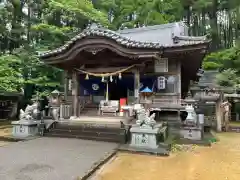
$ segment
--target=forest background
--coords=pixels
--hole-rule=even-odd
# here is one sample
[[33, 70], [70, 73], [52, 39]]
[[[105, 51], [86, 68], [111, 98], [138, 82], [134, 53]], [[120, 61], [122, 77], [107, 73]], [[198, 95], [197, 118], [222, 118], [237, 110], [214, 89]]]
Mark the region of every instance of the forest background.
[[129, 28], [168, 23], [178, 21], [184, 21], [189, 27], [189, 34], [195, 36], [200, 36], [208, 34], [212, 40], [210, 52], [204, 60], [203, 68], [206, 70], [219, 70], [217, 78], [219, 85], [238, 89], [240, 85], [240, 0], [91, 0], [0, 0], [0, 91], [13, 92], [24, 92], [24, 99], [29, 100], [37, 92], [46, 95], [55, 88], [62, 89], [63, 71], [44, 64], [39, 60], [38, 55], [41, 52], [58, 47], [81, 31], [91, 22], [98, 22], [111, 29], [115, 30], [127, 27]]

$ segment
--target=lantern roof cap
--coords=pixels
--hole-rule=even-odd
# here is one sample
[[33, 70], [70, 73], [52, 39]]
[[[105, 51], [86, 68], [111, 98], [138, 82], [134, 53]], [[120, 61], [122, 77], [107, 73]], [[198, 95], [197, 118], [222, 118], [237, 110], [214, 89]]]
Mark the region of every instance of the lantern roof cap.
[[146, 87], [140, 92], [143, 93], [152, 93], [153, 91], [147, 87]]

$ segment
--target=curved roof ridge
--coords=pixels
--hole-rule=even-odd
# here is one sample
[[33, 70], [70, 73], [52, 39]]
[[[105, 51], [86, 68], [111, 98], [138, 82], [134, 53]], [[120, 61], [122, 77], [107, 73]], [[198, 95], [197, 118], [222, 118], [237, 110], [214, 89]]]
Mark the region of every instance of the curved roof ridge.
[[[202, 39], [200, 40], [191, 40], [191, 38], [193, 39], [195, 38], [184, 36], [176, 36], [172, 38], [173, 41], [178, 40], [173, 44], [164, 44], [160, 42], [150, 42], [135, 40], [125, 36], [123, 36], [117, 31], [113, 31], [109, 29], [101, 27], [100, 26], [96, 24], [91, 24], [93, 25], [89, 26], [80, 33], [65, 43], [65, 44], [54, 50], [50, 50], [39, 55], [42, 58], [60, 53], [66, 50], [77, 41], [86, 37], [92, 36], [96, 36], [105, 37], [114, 40], [115, 42], [128, 48], [143, 48], [156, 49], [160, 49], [164, 47], [172, 47], [185, 46], [206, 43], [206, 41]], [[179, 40], [187, 40], [190, 42], [186, 44], [182, 44], [177, 42]]]
[[204, 41], [208, 40], [207, 35], [203, 36], [174, 36], [180, 40], [195, 41]]
[[142, 31], [146, 31], [155, 30], [168, 28], [175, 27], [177, 23], [178, 24], [185, 25], [183, 21], [178, 21], [180, 22], [174, 22], [165, 24], [161, 24], [149, 26], [140, 27], [127, 29], [118, 30], [117, 32], [119, 32], [121, 34], [125, 34], [137, 32]]
[[161, 48], [162, 45], [159, 43], [147, 42], [143, 42], [132, 40], [129, 38], [121, 36], [119, 33], [108, 29], [98, 28], [91, 29], [87, 28], [80, 33], [74, 37], [64, 45], [54, 50], [50, 50], [44, 53], [40, 54], [40, 57], [43, 57], [55, 54], [63, 51], [64, 50], [65, 50], [75, 42], [87, 36], [95, 35], [100, 36], [106, 37], [116, 41], [116, 42], [120, 44], [128, 47], [145, 48], [153, 48], [157, 49]]

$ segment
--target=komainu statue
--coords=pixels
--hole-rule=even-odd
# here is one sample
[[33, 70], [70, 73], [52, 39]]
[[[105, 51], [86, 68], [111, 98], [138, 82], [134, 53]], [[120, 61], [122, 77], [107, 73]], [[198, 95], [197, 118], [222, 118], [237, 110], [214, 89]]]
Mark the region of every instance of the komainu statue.
[[139, 112], [138, 121], [137, 119], [136, 124], [140, 125], [141, 126], [147, 128], [147, 127], [151, 128], [149, 127], [153, 128], [156, 124], [156, 121], [154, 120], [155, 118], [155, 113], [153, 113], [150, 117], [150, 110], [141, 109]]
[[20, 111], [20, 117], [19, 115], [20, 120], [36, 120], [36, 118], [38, 110], [38, 104], [39, 103], [35, 102], [31, 105], [27, 105], [27, 106], [25, 110], [25, 112], [22, 108]]

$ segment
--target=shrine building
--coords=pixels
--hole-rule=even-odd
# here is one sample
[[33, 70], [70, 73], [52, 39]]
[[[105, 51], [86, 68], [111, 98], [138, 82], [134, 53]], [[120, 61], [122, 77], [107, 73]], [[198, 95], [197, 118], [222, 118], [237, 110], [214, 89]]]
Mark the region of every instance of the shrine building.
[[[209, 49], [210, 41], [206, 36], [194, 37], [188, 35], [188, 28], [182, 21], [174, 23], [113, 31], [96, 24], [91, 24], [80, 33], [62, 46], [56, 49], [44, 53], [40, 55], [40, 59], [45, 63], [65, 71], [65, 86], [64, 94], [66, 102], [70, 103], [72, 109], [69, 116], [81, 119], [82, 115], [93, 115], [102, 116], [106, 111], [114, 112], [116, 117], [120, 115], [122, 105], [132, 105], [141, 103], [143, 99], [140, 92], [146, 88], [150, 89], [153, 93], [150, 99], [150, 108], [159, 108], [163, 112], [169, 113], [173, 111], [178, 112], [182, 107], [182, 100], [186, 97], [189, 90], [190, 83], [199, 79], [203, 72], [201, 69], [203, 59]], [[108, 106], [105, 109], [101, 106]]]

